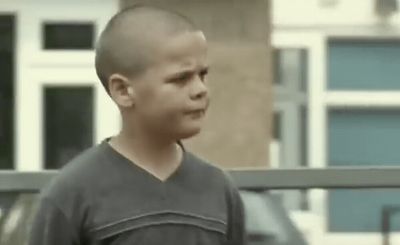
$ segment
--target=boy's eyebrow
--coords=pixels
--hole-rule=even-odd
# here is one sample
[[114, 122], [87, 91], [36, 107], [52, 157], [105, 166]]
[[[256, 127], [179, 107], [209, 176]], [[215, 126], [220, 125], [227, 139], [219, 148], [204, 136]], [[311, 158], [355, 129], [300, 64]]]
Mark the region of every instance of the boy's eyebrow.
[[[189, 75], [194, 73], [198, 71], [195, 69], [185, 69], [187, 70], [178, 71], [171, 74], [170, 75], [169, 77], [173, 77], [181, 75]], [[200, 69], [199, 68], [199, 73], [208, 73], [209, 69], [209, 66], [205, 66]]]

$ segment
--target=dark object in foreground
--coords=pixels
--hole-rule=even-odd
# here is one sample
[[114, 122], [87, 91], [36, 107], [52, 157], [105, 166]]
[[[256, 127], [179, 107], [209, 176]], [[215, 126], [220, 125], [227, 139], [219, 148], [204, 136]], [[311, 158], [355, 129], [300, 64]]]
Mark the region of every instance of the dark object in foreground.
[[[248, 245], [306, 245], [306, 243], [297, 229], [292, 223], [284, 209], [277, 198], [267, 192], [256, 192], [242, 191], [241, 195], [245, 205], [245, 209], [246, 213]], [[4, 203], [12, 203], [9, 207], [3, 208], [3, 212], [0, 218], [0, 244], [7, 245], [26, 245], [27, 239], [34, 212], [36, 208], [36, 202], [37, 194], [30, 193], [28, 194], [21, 194], [9, 195], [10, 193], [3, 193], [4, 198], [0, 199]]]

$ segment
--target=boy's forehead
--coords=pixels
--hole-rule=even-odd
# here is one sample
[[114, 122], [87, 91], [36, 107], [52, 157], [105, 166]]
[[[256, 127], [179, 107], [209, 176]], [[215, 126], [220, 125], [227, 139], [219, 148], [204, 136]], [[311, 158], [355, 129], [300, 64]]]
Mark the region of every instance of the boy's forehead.
[[203, 33], [199, 31], [194, 32], [186, 32], [175, 35], [172, 35], [164, 37], [164, 40], [159, 42], [159, 45], [157, 45], [159, 52], [163, 54], [166, 58], [171, 59], [179, 59], [183, 57], [192, 56], [206, 56], [207, 52], [207, 43]]
[[206, 43], [206, 39], [204, 34], [202, 31], [184, 30], [170, 30], [162, 25], [157, 25], [152, 28], [143, 28], [143, 26], [133, 25], [123, 29], [121, 28], [119, 32], [115, 38], [119, 36], [125, 40], [125, 44], [129, 49], [129, 44], [136, 43], [141, 43], [142, 45], [152, 49], [163, 48], [172, 46], [174, 43], [176, 44], [188, 41], [191, 39], [191, 41], [198, 41]]
[[157, 18], [150, 19], [145, 13], [144, 15], [137, 17], [129, 16], [119, 28], [119, 34], [124, 41], [120, 42], [116, 42], [118, 49], [125, 50], [124, 53], [129, 55], [130, 59], [136, 59], [138, 54], [145, 55], [141, 57], [152, 63], [158, 63], [162, 60], [168, 59], [171, 60], [180, 59], [183, 57], [193, 55], [199, 55], [199, 53], [206, 53], [207, 47], [205, 35], [202, 31], [195, 30], [175, 28], [171, 23], [163, 23]]
[[203, 67], [207, 66], [207, 44], [204, 37], [203, 33], [199, 32], [189, 32], [187, 33], [183, 33], [177, 36], [172, 37], [168, 40], [164, 42], [160, 49], [159, 57], [160, 61], [176, 68], [183, 69], [195, 69], [199, 67]]

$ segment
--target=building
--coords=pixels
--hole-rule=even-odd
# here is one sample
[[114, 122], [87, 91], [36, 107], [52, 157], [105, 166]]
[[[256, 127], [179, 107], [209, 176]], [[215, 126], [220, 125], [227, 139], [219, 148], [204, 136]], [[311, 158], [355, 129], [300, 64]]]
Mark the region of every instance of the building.
[[[273, 21], [273, 31], [272, 42], [276, 51], [275, 66], [275, 120], [277, 128], [274, 153], [278, 167], [291, 167], [304, 166], [314, 168], [357, 166], [398, 166], [400, 162], [400, 92], [399, 72], [400, 58], [400, 18], [397, 1], [350, 0], [275, 0], [272, 5]], [[311, 233], [315, 234], [313, 244], [381, 244], [380, 226], [382, 209], [386, 206], [400, 206], [400, 191], [394, 190], [338, 190], [332, 191], [312, 190], [305, 197], [308, 203], [307, 211], [300, 211], [299, 225], [307, 226]], [[302, 202], [292, 194], [288, 199], [292, 208], [299, 209]], [[397, 218], [393, 217], [392, 227], [393, 231], [399, 230], [400, 225]], [[399, 243], [399, 235], [395, 234], [392, 240], [393, 245]]]
[[[2, 46], [2, 68], [3, 78], [0, 96], [1, 114], [1, 136], [0, 168], [21, 171], [38, 171], [46, 169], [57, 169], [77, 153], [109, 136], [117, 133], [119, 128], [118, 111], [106, 94], [95, 75], [93, 46], [96, 39], [108, 20], [119, 8], [128, 4], [109, 0], [59, 1], [42, 0], [38, 1], [6, 1], [0, 3]], [[264, 23], [268, 23], [268, 1], [259, 1], [250, 6], [237, 1], [233, 6], [230, 1], [220, 1], [218, 5], [211, 1], [185, 1], [146, 1], [151, 4], [183, 11], [198, 22], [205, 30], [210, 42], [211, 66], [215, 68], [211, 75], [210, 82], [214, 96], [213, 104], [209, 113], [209, 119], [202, 135], [188, 143], [203, 156], [226, 167], [255, 166], [266, 166], [268, 162], [269, 115], [271, 106], [268, 69], [269, 64], [266, 54], [269, 50], [266, 44], [267, 30]], [[229, 21], [226, 26], [215, 24], [228, 19], [236, 19], [241, 26]], [[246, 22], [238, 21], [244, 18]]]

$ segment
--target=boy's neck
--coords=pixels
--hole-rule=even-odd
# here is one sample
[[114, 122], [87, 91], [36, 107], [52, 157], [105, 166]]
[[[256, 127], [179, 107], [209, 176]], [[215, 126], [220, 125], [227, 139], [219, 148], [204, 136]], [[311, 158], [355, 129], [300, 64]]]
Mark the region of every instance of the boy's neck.
[[123, 128], [121, 132], [110, 140], [110, 145], [131, 161], [155, 175], [161, 179], [167, 178], [170, 172], [171, 172], [180, 165], [183, 155], [182, 148], [178, 145], [176, 140], [163, 139], [159, 137], [152, 137], [143, 132], [130, 132]]

